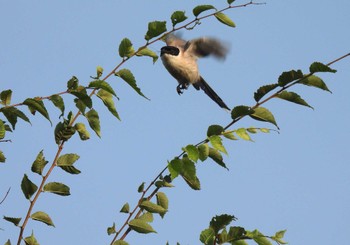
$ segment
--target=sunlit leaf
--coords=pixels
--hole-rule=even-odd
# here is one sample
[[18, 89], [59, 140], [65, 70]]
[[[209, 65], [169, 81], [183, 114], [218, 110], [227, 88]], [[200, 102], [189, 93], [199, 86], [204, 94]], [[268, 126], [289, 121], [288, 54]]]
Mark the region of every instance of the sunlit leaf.
[[152, 58], [153, 59], [153, 63], [155, 63], [158, 59], [158, 55], [154, 52], [151, 50], [147, 48], [143, 48], [137, 52], [136, 55], [139, 56], [147, 56]]
[[50, 119], [49, 115], [45, 107], [43, 102], [41, 100], [31, 99], [33, 98], [29, 98], [22, 102], [23, 104], [28, 106], [28, 107], [32, 113], [33, 114], [35, 114], [35, 111], [37, 111], [47, 119], [52, 124], [51, 120]]
[[276, 232], [274, 236], [271, 237], [271, 239], [279, 243], [280, 244], [286, 244], [288, 243], [284, 241], [283, 238], [286, 231], [287, 230], [282, 230], [277, 232]]
[[6, 106], [10, 104], [11, 102], [12, 90], [5, 90], [1, 92], [0, 95], [0, 100], [1, 100], [0, 102], [1, 104]]
[[153, 38], [158, 36], [163, 33], [167, 31], [166, 26], [166, 21], [153, 21], [148, 23], [148, 30], [145, 36], [145, 40], [148, 41]]
[[249, 141], [253, 141], [252, 140], [249, 134], [248, 134], [246, 129], [244, 128], [240, 128], [236, 130], [235, 131], [235, 132], [241, 139]]
[[28, 198], [28, 201], [37, 190], [39, 188], [32, 182], [31, 182], [26, 174], [25, 173], [21, 183], [21, 188], [23, 193], [27, 200]]
[[45, 158], [43, 152], [43, 150], [41, 150], [37, 156], [35, 160], [32, 165], [31, 170], [31, 171], [40, 175], [42, 175], [42, 172], [44, 168], [48, 162]]
[[127, 58], [131, 57], [134, 52], [135, 52], [131, 42], [128, 38], [124, 38], [121, 42], [119, 46], [119, 53], [120, 57], [124, 58], [127, 57]]
[[77, 130], [81, 140], [86, 140], [90, 139], [90, 134], [87, 130], [85, 126], [85, 124], [81, 123], [76, 123], [74, 126], [75, 129]]
[[90, 82], [88, 87], [102, 89], [110, 93], [115, 96], [116, 96], [116, 94], [112, 87], [111, 88], [110, 84], [105, 81], [101, 80], [95, 80], [91, 82]]
[[129, 203], [125, 203], [121, 209], [120, 212], [123, 213], [129, 213], [130, 209]]
[[120, 120], [120, 118], [118, 112], [116, 110], [115, 104], [113, 99], [112, 94], [104, 90], [99, 90], [97, 94], [97, 95], [102, 101], [107, 108], [112, 114], [113, 115], [119, 120]]
[[200, 5], [196, 6], [193, 10], [193, 12], [194, 16], [198, 17], [198, 15], [205, 11], [212, 9], [213, 9], [217, 10], [216, 9], [214, 6], [210, 5]]
[[324, 81], [320, 78], [314, 75], [311, 75], [301, 80], [300, 83], [301, 84], [318, 88], [326, 91], [331, 92], [328, 88]]
[[11, 125], [14, 130], [15, 128], [15, 126], [17, 122], [17, 118], [20, 118], [29, 123], [30, 123], [30, 121], [28, 117], [21, 111], [18, 109], [14, 107], [2, 107], [4, 108], [0, 108], [0, 112], [2, 112], [7, 119], [8, 121]]
[[179, 176], [181, 173], [183, 169], [183, 162], [182, 160], [178, 158], [174, 158], [173, 160], [169, 162], [168, 167], [169, 173], [170, 171], [171, 178], [172, 180]]
[[211, 143], [211, 144], [215, 149], [224, 153], [227, 154], [227, 152], [223, 144], [222, 145], [222, 140], [220, 136], [216, 135], [213, 135], [208, 138], [210, 143]]
[[31, 216], [32, 219], [38, 221], [42, 222], [50, 226], [53, 226], [54, 228], [54, 225], [52, 221], [52, 220], [49, 215], [44, 212], [40, 211], [33, 213]]
[[16, 226], [18, 226], [21, 220], [21, 218], [10, 217], [4, 216], [2, 217], [7, 221], [12, 223]]
[[67, 89], [70, 90], [74, 90], [78, 88], [79, 82], [77, 77], [73, 76], [67, 83]]
[[267, 109], [263, 107], [259, 107], [254, 109], [254, 112], [250, 117], [256, 120], [263, 121], [271, 123], [277, 127], [278, 129], [278, 126], [272, 113]]
[[218, 150], [215, 149], [210, 147], [209, 150], [209, 157], [215, 162], [221, 166], [227, 169], [228, 171], [228, 168], [227, 168], [225, 163], [223, 162], [223, 158], [221, 154]]
[[107, 233], [108, 235], [115, 234], [116, 233], [115, 224], [114, 222], [112, 227], [108, 227], [107, 229]]
[[143, 201], [139, 206], [147, 211], [151, 213], [165, 214], [167, 211], [166, 209], [161, 206], [150, 201]]
[[193, 145], [187, 145], [184, 149], [184, 150], [187, 154], [189, 158], [190, 159], [195, 162], [197, 162], [199, 158], [199, 153], [197, 148]]
[[64, 113], [65, 107], [64, 102], [61, 96], [56, 94], [49, 96], [50, 101], [55, 105], [53, 106], [57, 107], [61, 112], [61, 116], [65, 114]]
[[6, 158], [2, 151], [0, 151], [0, 162], [4, 163], [6, 160]]
[[85, 90], [81, 90], [83, 91], [71, 91], [70, 93], [78, 98], [83, 104], [89, 108], [92, 108], [92, 100], [90, 96], [88, 95], [87, 94]]
[[210, 244], [214, 244], [215, 236], [216, 235], [214, 230], [212, 228], [208, 228], [208, 229], [203, 230], [200, 235], [200, 241], [204, 244], [208, 245]]
[[292, 102], [298, 104], [309, 107], [313, 109], [313, 107], [312, 107], [297, 94], [297, 93], [285, 91], [283, 91], [275, 97]]
[[129, 243], [128, 243], [123, 240], [116, 240], [115, 243], [114, 241], [112, 245], [129, 245]]
[[208, 144], [202, 144], [198, 146], [198, 148], [199, 158], [202, 162], [206, 160], [209, 155], [209, 148]]
[[137, 86], [135, 78], [131, 71], [127, 69], [122, 69], [115, 73], [115, 75], [121, 78], [129, 84], [138, 94], [147, 99], [148, 99], [141, 91], [139, 87]]
[[192, 189], [196, 190], [200, 190], [200, 182], [197, 176], [196, 175], [196, 170], [194, 162], [190, 161], [189, 159], [184, 157], [183, 160], [183, 166], [182, 170], [181, 175], [186, 182]]
[[47, 183], [43, 188], [44, 191], [63, 196], [67, 196], [70, 195], [70, 188], [67, 186], [61, 183], [55, 182], [49, 182], [51, 183]]
[[150, 225], [145, 221], [141, 219], [134, 219], [130, 221], [128, 223], [131, 229], [139, 233], [145, 234], [150, 233], [156, 233], [156, 232], [152, 227], [151, 225]]
[[100, 122], [98, 114], [96, 110], [92, 109], [90, 111], [85, 114], [85, 116], [87, 119], [90, 126], [94, 131], [98, 137], [101, 137], [100, 128]]
[[[161, 192], [157, 192], [156, 196], [157, 200], [157, 205], [161, 206], [164, 210], [168, 210], [168, 201], [169, 203], [167, 196], [166, 197], [165, 193]], [[163, 217], [165, 213], [160, 213], [161, 217]]]
[[231, 27], [235, 27], [236, 26], [235, 24], [228, 16], [221, 12], [217, 12], [219, 13], [215, 13], [215, 15], [216, 19], [220, 21], [222, 23], [226, 25]]
[[96, 78], [98, 79], [102, 76], [103, 72], [104, 69], [100, 66], [97, 66], [96, 69]]
[[61, 155], [58, 159], [56, 165], [65, 171], [72, 174], [78, 174], [82, 172], [73, 166], [73, 165], [80, 157], [76, 154], [64, 154], [66, 155]]
[[34, 238], [34, 233], [32, 232], [31, 236], [29, 236], [25, 238], [24, 239], [26, 245], [39, 245], [39, 244], [35, 237]]
[[3, 121], [1, 119], [0, 122], [0, 139], [4, 139], [6, 132], [5, 125]]

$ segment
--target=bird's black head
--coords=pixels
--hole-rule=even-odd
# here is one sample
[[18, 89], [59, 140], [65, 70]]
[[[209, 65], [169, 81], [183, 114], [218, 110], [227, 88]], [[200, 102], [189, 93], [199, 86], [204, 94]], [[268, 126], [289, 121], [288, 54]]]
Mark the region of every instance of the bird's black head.
[[169, 54], [174, 56], [178, 56], [180, 51], [177, 47], [171, 46], [165, 46], [161, 48], [161, 57], [164, 54]]

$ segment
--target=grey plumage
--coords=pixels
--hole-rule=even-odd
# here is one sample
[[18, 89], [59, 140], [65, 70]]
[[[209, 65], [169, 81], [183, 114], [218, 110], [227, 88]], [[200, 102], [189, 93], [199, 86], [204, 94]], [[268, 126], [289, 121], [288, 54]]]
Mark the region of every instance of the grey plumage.
[[191, 83], [195, 88], [197, 90], [202, 90], [214, 101], [221, 107], [230, 110], [228, 106], [223, 101], [209, 85], [200, 75], [198, 70], [197, 59], [201, 57], [206, 57], [210, 55], [220, 59], [224, 59], [228, 51], [227, 47], [218, 40], [213, 38], [204, 37], [187, 41], [181, 39], [174, 35], [168, 35], [165, 41], [167, 45], [161, 48], [161, 58], [164, 65], [170, 74], [178, 81], [177, 91], [180, 95]]

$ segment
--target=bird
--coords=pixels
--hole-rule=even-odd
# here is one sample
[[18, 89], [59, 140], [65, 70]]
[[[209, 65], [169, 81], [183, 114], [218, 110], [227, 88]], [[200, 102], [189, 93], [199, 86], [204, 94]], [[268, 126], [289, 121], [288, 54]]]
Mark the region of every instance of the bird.
[[211, 55], [219, 59], [224, 59], [229, 49], [220, 40], [210, 37], [202, 37], [192, 40], [186, 41], [173, 34], [168, 34], [165, 39], [166, 46], [162, 46], [160, 55], [163, 64], [167, 70], [179, 83], [176, 89], [178, 94], [181, 95], [191, 84], [197, 90], [202, 90], [215, 102], [223, 109], [230, 110], [228, 106], [224, 102], [202, 77], [199, 72], [197, 61], [198, 58], [210, 56]]

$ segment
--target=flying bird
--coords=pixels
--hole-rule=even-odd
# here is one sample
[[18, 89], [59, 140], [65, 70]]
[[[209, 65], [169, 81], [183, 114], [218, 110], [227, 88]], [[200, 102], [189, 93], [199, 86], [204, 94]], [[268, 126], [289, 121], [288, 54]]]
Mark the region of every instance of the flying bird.
[[222, 60], [226, 56], [228, 49], [223, 43], [216, 39], [207, 37], [203, 37], [196, 39], [186, 41], [170, 33], [165, 40], [167, 46], [161, 47], [161, 58], [165, 67], [172, 76], [178, 81], [177, 92], [180, 95], [188, 88], [191, 83], [196, 90], [202, 90], [215, 102], [222, 108], [230, 110], [228, 106], [224, 102], [202, 77], [199, 72], [197, 63], [197, 59], [211, 55]]

